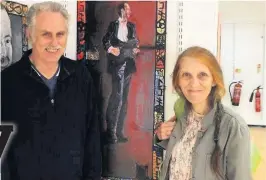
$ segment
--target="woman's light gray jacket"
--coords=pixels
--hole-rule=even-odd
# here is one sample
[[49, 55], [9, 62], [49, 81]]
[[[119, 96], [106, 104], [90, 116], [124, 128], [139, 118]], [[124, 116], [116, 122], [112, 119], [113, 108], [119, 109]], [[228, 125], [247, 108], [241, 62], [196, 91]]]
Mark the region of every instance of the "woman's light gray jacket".
[[[224, 111], [221, 123], [220, 129], [219, 140], [218, 142], [221, 148], [222, 152], [220, 156], [220, 171], [224, 176], [226, 180], [251, 180], [250, 144], [250, 138], [249, 129], [246, 123], [243, 118], [238, 115], [228, 108], [224, 107]], [[211, 155], [215, 146], [214, 140], [214, 130], [215, 128], [214, 117], [217, 106], [213, 106], [215, 107], [204, 117], [202, 126], [202, 130], [198, 134], [192, 156], [192, 180], [214, 180], [218, 179], [215, 174], [212, 172], [210, 163]], [[169, 180], [169, 167], [172, 151], [174, 146], [180, 139], [186, 126], [186, 117], [188, 112], [185, 111], [177, 123], [169, 139], [159, 142], [158, 145], [166, 149], [166, 153], [165, 158], [162, 165], [160, 175], [160, 180]]]

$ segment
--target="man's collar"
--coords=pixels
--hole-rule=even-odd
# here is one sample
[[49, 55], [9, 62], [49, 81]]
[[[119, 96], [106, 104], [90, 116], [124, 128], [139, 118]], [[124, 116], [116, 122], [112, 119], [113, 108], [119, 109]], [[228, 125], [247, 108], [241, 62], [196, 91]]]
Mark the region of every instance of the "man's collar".
[[127, 19], [123, 20], [120, 16], [118, 19], [119, 23], [126, 24], [127, 23]]
[[[64, 56], [61, 56], [59, 60], [60, 67], [60, 71], [59, 75], [58, 80], [64, 80], [66, 78], [75, 71], [75, 67], [69, 62], [68, 61]], [[26, 51], [22, 57], [21, 62], [23, 67], [22, 68], [23, 72], [31, 76], [36, 76], [33, 74], [37, 74], [35, 72], [35, 70], [33, 70], [31, 66], [32, 66], [31, 62], [29, 58], [30, 54], [32, 53], [32, 49]], [[70, 59], [69, 61], [71, 61]]]

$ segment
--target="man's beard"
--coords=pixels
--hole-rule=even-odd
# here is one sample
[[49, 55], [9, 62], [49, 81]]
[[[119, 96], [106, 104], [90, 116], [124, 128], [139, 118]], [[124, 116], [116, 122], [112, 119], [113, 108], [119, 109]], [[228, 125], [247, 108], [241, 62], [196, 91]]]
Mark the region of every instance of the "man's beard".
[[6, 57], [1, 57], [1, 70], [3, 70], [9, 66], [11, 65], [11, 61], [8, 56], [4, 56]]

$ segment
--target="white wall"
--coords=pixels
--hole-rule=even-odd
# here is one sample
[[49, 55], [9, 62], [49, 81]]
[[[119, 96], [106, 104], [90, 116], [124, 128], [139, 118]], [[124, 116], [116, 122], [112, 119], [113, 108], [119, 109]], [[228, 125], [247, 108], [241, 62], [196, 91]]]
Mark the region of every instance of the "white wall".
[[208, 49], [214, 54], [216, 55], [217, 45], [217, 37], [218, 15], [218, 2], [216, 1], [185, 1], [183, 7], [184, 11], [183, 16], [183, 49], [184, 49], [190, 46], [197, 45], [204, 47]]
[[[266, 67], [266, 2], [264, 2], [264, 9], [265, 7], [264, 14], [265, 19], [264, 24], [264, 37], [265, 41], [264, 48], [264, 65], [262, 66]], [[263, 90], [264, 94], [263, 99], [262, 99], [264, 103], [264, 105], [263, 118], [266, 119], [266, 70], [264, 70], [265, 74], [264, 72], [264, 83], [263, 81], [264, 88], [264, 92]]]
[[177, 48], [178, 48], [177, 44], [178, 40], [178, 11], [178, 3], [175, 1], [168, 1], [167, 4], [167, 29], [166, 44], [166, 48], [165, 75], [165, 83], [166, 87], [165, 96], [165, 119], [169, 119], [170, 117], [174, 115], [173, 108], [174, 104], [174, 100], [177, 99], [177, 95], [174, 92], [172, 86], [172, 81], [171, 74], [175, 65], [175, 64], [178, 54]]
[[[254, 1], [250, 2], [244, 1], [238, 2], [234, 1], [228, 2], [223, 1], [219, 3], [219, 9], [220, 19], [222, 30], [221, 38], [225, 45], [226, 39], [232, 42], [227, 44], [227, 48], [222, 48], [222, 52], [221, 63], [225, 76], [225, 81], [231, 81], [230, 77], [233, 70], [232, 65], [234, 60], [237, 64], [241, 64], [241, 73], [237, 73], [242, 77], [246, 77], [246, 83], [243, 88], [254, 89], [254, 83], [263, 84], [264, 90], [260, 93], [262, 93], [262, 113], [255, 113], [254, 108], [254, 99], [253, 103], [245, 102], [246, 103], [245, 107], [234, 107], [230, 105], [229, 99], [229, 95], [226, 96], [228, 103], [224, 102], [225, 104], [239, 112], [249, 113], [243, 116], [253, 117], [246, 121], [250, 124], [259, 125], [266, 125], [266, 87], [265, 89], [266, 81], [266, 71], [264, 70], [266, 66], [266, 59], [265, 54], [266, 50], [265, 43], [266, 33], [265, 29], [266, 19], [266, 1], [260, 1], [256, 2]], [[228, 45], [233, 47], [235, 43], [238, 43], [237, 48], [250, 45], [249, 50], [243, 52], [242, 55], [247, 54], [247, 51], [251, 53], [252, 58], [248, 58], [246, 63], [242, 61], [244, 61], [247, 56], [242, 58], [236, 57], [236, 54], [232, 54], [234, 58], [226, 59], [225, 53], [233, 53], [234, 48], [228, 49]], [[243, 41], [249, 38], [245, 36], [239, 37], [251, 27], [264, 27], [255, 34], [251, 34], [254, 39], [251, 39], [243, 44], [235, 41], [238, 36], [238, 41]], [[228, 32], [232, 30], [226, 30], [229, 26], [236, 27], [244, 27], [248, 28], [242, 31], [237, 32], [237, 34], [228, 34]], [[258, 74], [249, 74], [252, 72], [252, 68], [256, 66], [257, 61], [260, 61], [262, 73]], [[260, 53], [260, 59], [255, 52], [261, 48], [265, 49], [262, 55], [263, 49]], [[256, 48], [250, 43], [255, 42], [256, 38], [261, 40], [256, 44]], [[248, 62], [254, 57], [254, 64]], [[248, 108], [250, 112], [245, 111], [244, 108]], [[259, 78], [255, 78], [254, 79], [255, 75], [259, 75]], [[223, 49], [227, 49], [227, 52], [223, 52]], [[231, 37], [224, 37], [226, 36], [233, 36]], [[241, 99], [244, 100], [242, 95]], [[259, 46], [260, 42], [262, 45]], [[253, 47], [256, 49], [251, 49]]]
[[[262, 114], [263, 119], [264, 117], [264, 121], [266, 121], [266, 71], [264, 68], [264, 74], [263, 78], [264, 76], [263, 86], [264, 90], [263, 88], [263, 94], [264, 94], [262, 98], [262, 100], [264, 104], [264, 108]], [[264, 24], [264, 62], [263, 67], [266, 67], [266, 2], [264, 2], [264, 19], [265, 17]]]
[[223, 1], [219, 2], [219, 10], [221, 14], [221, 23], [264, 23], [266, 18], [265, 11], [266, 6], [264, 1]]
[[[241, 114], [249, 125], [266, 125], [265, 118], [263, 122], [262, 112], [255, 112], [255, 99], [253, 102], [249, 102], [249, 98], [253, 90], [258, 86], [263, 84], [263, 74], [265, 69], [263, 65], [264, 57], [264, 47], [265, 41], [263, 37], [264, 35], [264, 28], [263, 24], [253, 24], [250, 23], [246, 24], [222, 24], [221, 49], [221, 59], [220, 63], [224, 73], [224, 78], [226, 90], [227, 93], [223, 99], [223, 103], [240, 114]], [[228, 89], [229, 84], [234, 81], [238, 81], [243, 80], [243, 84], [239, 106], [232, 106]], [[257, 64], [261, 64], [261, 71], [257, 72]], [[240, 69], [240, 72], [236, 73], [235, 68]], [[262, 100], [262, 108], [265, 107]], [[261, 94], [263, 92], [260, 90]]]
[[[171, 81], [171, 74], [173, 70], [179, 51], [180, 46], [183, 50], [190, 46], [196, 45], [204, 47], [210, 50], [216, 55], [217, 45], [217, 36], [218, 14], [218, 3], [215, 1], [206, 1], [202, 2], [192, 1], [183, 1], [183, 4], [181, 6], [182, 1], [168, 1], [167, 8], [167, 31], [166, 54], [166, 71], [165, 75], [166, 81], [165, 104], [165, 120], [169, 119], [174, 113], [173, 108], [174, 103], [178, 96], [174, 93]], [[179, 36], [179, 22], [177, 21], [182, 21], [182, 27], [181, 39]], [[179, 9], [182, 9], [181, 14], [181, 20], [179, 16], [178, 18]], [[181, 41], [183, 45], [178, 45]]]

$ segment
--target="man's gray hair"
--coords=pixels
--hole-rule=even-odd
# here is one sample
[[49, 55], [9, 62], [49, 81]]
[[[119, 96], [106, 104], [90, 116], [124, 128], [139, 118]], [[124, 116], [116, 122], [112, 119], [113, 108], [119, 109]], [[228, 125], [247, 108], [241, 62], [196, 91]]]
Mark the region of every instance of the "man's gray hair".
[[61, 13], [64, 18], [65, 18], [67, 27], [68, 29], [69, 21], [69, 14], [68, 12], [62, 4], [56, 2], [50, 1], [45, 1], [47, 2], [36, 3], [31, 6], [28, 12], [26, 17], [27, 23], [28, 28], [32, 28], [35, 24], [36, 16], [41, 12], [56, 12]]

